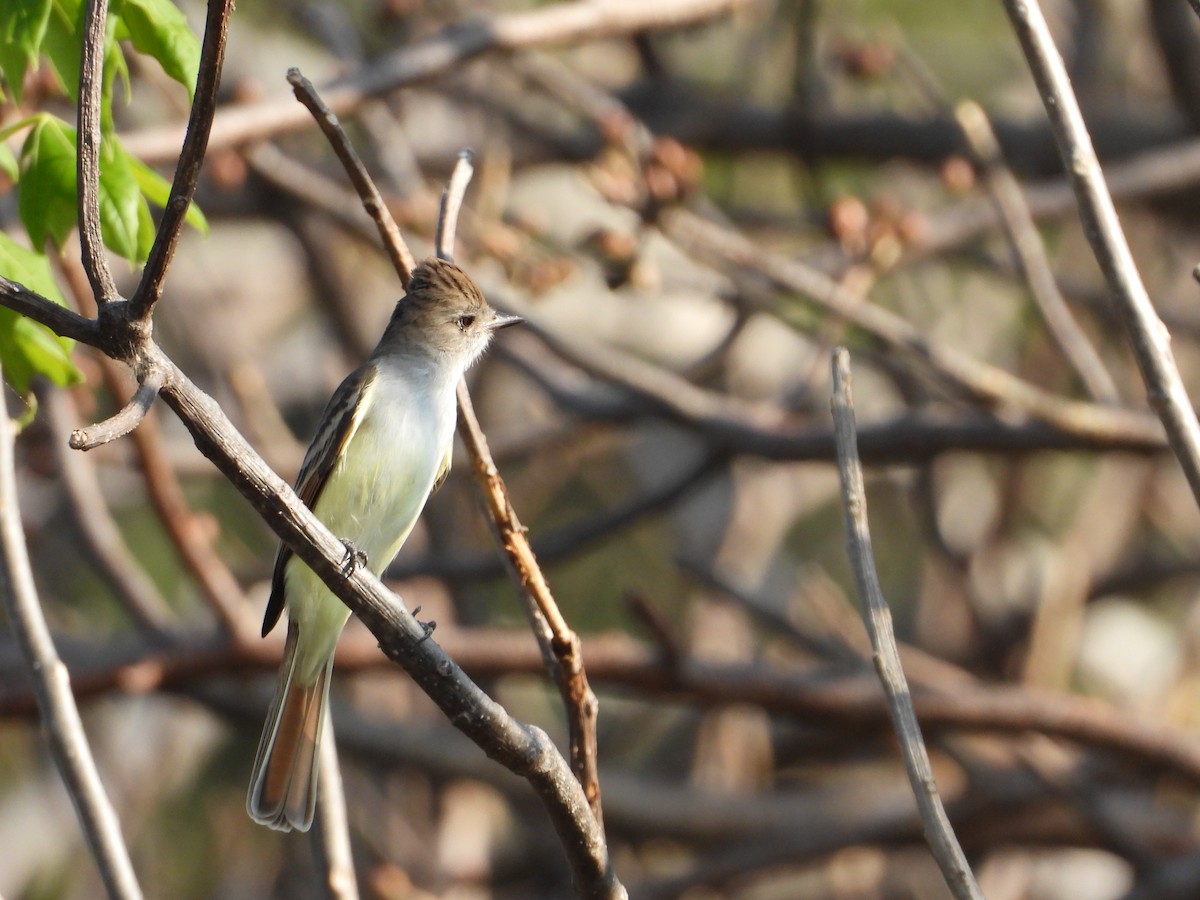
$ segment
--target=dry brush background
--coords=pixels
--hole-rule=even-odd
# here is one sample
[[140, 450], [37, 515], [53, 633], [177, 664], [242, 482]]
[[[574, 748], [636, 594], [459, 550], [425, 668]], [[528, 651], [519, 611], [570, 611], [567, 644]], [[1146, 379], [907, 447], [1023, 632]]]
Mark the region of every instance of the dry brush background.
[[[665, 2], [654, 30], [631, 29], [621, 14], [576, 32], [551, 18], [569, 5], [492, 4], [486, 29], [470, 4], [243, 2], [234, 15], [219, 109], [198, 195], [212, 234], [185, 233], [155, 318], [157, 343], [211, 396], [280, 475], [290, 482], [328, 393], [374, 343], [401, 289], [341, 168], [283, 79], [293, 65], [347, 104], [341, 117], [419, 257], [431, 252], [439, 192], [462, 146], [477, 153], [455, 256], [500, 307], [530, 321], [504, 334], [468, 379], [490, 446], [564, 616], [583, 640], [583, 661], [601, 706], [596, 735], [607, 844], [619, 879], [636, 898], [939, 897], [949, 894], [928, 852], [874, 668], [845, 544], [829, 404], [832, 348], [850, 347], [874, 550], [942, 800], [988, 898], [1168, 898], [1200, 894], [1200, 628], [1197, 502], [1153, 415], [1123, 326], [1086, 238], [1030, 73], [1000, 3]], [[148, 897], [324, 897], [315, 845], [253, 826], [243, 809], [245, 787], [280, 643], [254, 640], [277, 539], [160, 405], [130, 436], [83, 455], [65, 445], [71, 430], [119, 410], [135, 386], [126, 368], [81, 347], [86, 387], [41, 393], [39, 416], [17, 441], [20, 505], [40, 596], [84, 713], [84, 724]], [[337, 665], [335, 716], [354, 864], [364, 897], [570, 897], [571, 872], [533, 792], [463, 738], [353, 620]], [[1200, 182], [1200, 23], [1185, 2], [1063, 3], [1046, 4], [1148, 293], [1168, 329], [1185, 384], [1200, 385], [1196, 204]], [[516, 718], [541, 725], [565, 748], [565, 721], [462, 458], [385, 580], [436, 629], [433, 639]], [[0, 895], [89, 898], [100, 891], [68, 800], [41, 741], [34, 700], [13, 640], [0, 630]], [[147, 65], [119, 127], [129, 149], [169, 171], [179, 148], [182, 96]], [[62, 279], [87, 297], [78, 261], [66, 260]]]

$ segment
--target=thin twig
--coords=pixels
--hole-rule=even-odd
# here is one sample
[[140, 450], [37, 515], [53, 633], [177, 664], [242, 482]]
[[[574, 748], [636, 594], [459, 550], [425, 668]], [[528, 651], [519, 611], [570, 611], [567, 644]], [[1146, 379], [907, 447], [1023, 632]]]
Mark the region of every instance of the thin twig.
[[1079, 325], [1059, 290], [1047, 252], [1019, 183], [1006, 163], [987, 114], [979, 104], [968, 101], [959, 104], [953, 112], [996, 205], [1014, 254], [1032, 295], [1050, 331], [1093, 398], [1114, 405], [1121, 400], [1116, 386], [1099, 355]]
[[602, 823], [601, 799], [597, 760], [596, 724], [598, 713], [598, 702], [588, 682], [579, 639], [560, 612], [528, 540], [527, 530], [520, 522], [508, 496], [507, 489], [493, 461], [484, 435], [478, 424], [465, 383], [458, 385], [459, 428], [485, 499], [497, 539], [517, 575], [522, 592], [531, 599], [549, 631], [550, 643], [548, 649], [556, 663], [552, 671], [567, 710], [571, 766], [584, 790], [597, 822]]
[[983, 898], [942, 805], [900, 660], [891, 624], [891, 614], [879, 584], [871, 546], [862, 468], [858, 458], [852, 397], [849, 353], [841, 347], [834, 350], [832, 365], [833, 392], [832, 407], [838, 442], [838, 467], [847, 534], [847, 548], [864, 608], [864, 618], [870, 635], [875, 665], [888, 700], [888, 706], [920, 814], [927, 842], [954, 897], [979, 900]]
[[33, 682], [51, 751], [75, 808], [86, 839], [110, 897], [126, 900], [140, 900], [142, 893], [121, 834], [120, 823], [101, 782], [72, 693], [68, 672], [58, 655], [38, 601], [17, 503], [13, 429], [6, 410], [0, 405], [0, 593]]
[[325, 879], [325, 894], [333, 900], [358, 900], [359, 895], [349, 837], [349, 824], [338, 751], [332, 723], [327, 720], [322, 732], [319, 756], [319, 789], [316, 827], [313, 832], [314, 854]]
[[1084, 230], [1120, 312], [1146, 386], [1149, 403], [1163, 423], [1172, 450], [1178, 458], [1196, 500], [1200, 504], [1200, 426], [1170, 348], [1170, 335], [1152, 306], [1127, 243], [1089, 135], [1063, 63], [1037, 0], [1005, 0], [1005, 5], [1042, 98], [1065, 167], [1077, 197]]
[[119, 297], [108, 262], [103, 242], [99, 208], [99, 192], [101, 128], [101, 105], [107, 0], [88, 0], [85, 11], [80, 72], [76, 167], [78, 190], [78, 217], [82, 261], [96, 301], [101, 307]]
[[215, 111], [227, 39], [229, 20], [234, 4], [233, 0], [208, 0], [208, 10], [194, 97], [184, 138], [166, 206], [159, 224], [155, 239], [137, 289], [132, 299], [132, 316], [147, 323], [155, 304], [160, 299], [167, 269], [175, 251], [188, 209], [192, 201], [207, 148]]
[[[598, 716], [598, 702], [588, 683], [579, 639], [561, 614], [534, 554], [525, 528], [518, 519], [475, 414], [465, 379], [457, 385], [459, 433], [462, 437], [487, 505], [493, 534], [506, 555], [526, 603], [533, 630], [547, 659], [549, 671], [558, 687], [567, 712], [570, 757], [573, 771], [583, 788], [597, 823], [603, 824], [597, 753], [596, 725]], [[473, 171], [471, 151], [462, 151], [443, 194], [437, 231], [437, 254], [449, 259], [454, 245], [458, 216]]]
[[436, 232], [435, 251], [439, 258], [450, 261], [454, 259], [454, 245], [458, 220], [466, 190], [473, 174], [474, 153], [468, 148], [464, 148], [459, 154], [454, 167], [442, 195]]
[[288, 83], [292, 85], [295, 96], [311, 113], [342, 163], [356, 190], [365, 209], [379, 229], [380, 236], [403, 286], [407, 286], [416, 263], [400, 232], [399, 228], [365, 167], [341, 127], [336, 116], [321, 98], [309, 80], [303, 76], [298, 68], [290, 68], [287, 74]]
[[73, 430], [69, 439], [69, 445], [72, 449], [86, 451], [108, 443], [133, 431], [148, 413], [162, 385], [162, 374], [156, 371], [148, 373], [146, 378], [140, 383], [129, 402], [119, 412], [103, 422], [87, 427]]
[[674, 209], [660, 219], [669, 234], [696, 255], [707, 260], [721, 260], [747, 271], [759, 273], [784, 289], [797, 292], [828, 311], [851, 322], [888, 346], [911, 352], [939, 376], [989, 406], [1019, 410], [1062, 431], [1097, 437], [1102, 440], [1125, 439], [1135, 435], [1157, 440], [1163, 431], [1153, 417], [1141, 411], [1070, 400], [1049, 392], [1002, 369], [978, 360], [954, 346], [933, 340], [927, 332], [893, 312], [872, 303], [858, 293], [845, 288], [821, 272], [802, 263], [762, 249], [761, 245], [730, 229], [708, 222], [689, 212]]

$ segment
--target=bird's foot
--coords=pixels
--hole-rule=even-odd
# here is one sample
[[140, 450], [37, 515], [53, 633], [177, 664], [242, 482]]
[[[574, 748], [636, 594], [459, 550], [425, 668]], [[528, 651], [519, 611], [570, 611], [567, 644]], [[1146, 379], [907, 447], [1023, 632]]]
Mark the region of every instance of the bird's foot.
[[368, 558], [366, 552], [357, 548], [349, 539], [342, 539], [346, 552], [343, 558], [341, 571], [344, 578], [349, 578], [360, 568], [366, 567], [368, 563]]
[[[436, 621], [432, 620], [428, 622], [420, 622], [419, 619], [417, 623], [423, 632], [423, 637], [418, 640], [417, 644], [418, 646], [423, 643], [431, 637], [437, 626]], [[414, 620], [420, 612], [422, 608], [419, 604], [413, 609], [412, 613]]]

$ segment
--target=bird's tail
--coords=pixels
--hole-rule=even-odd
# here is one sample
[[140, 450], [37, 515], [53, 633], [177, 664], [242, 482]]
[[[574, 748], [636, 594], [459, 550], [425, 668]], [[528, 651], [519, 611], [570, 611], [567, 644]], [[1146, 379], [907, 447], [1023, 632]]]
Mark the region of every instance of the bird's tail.
[[314, 818], [321, 732], [324, 724], [333, 658], [318, 668], [316, 679], [307, 685], [298, 676], [297, 665], [298, 627], [295, 622], [289, 622], [288, 635], [275, 693], [259, 745], [247, 799], [248, 813], [255, 821], [281, 831], [308, 831]]

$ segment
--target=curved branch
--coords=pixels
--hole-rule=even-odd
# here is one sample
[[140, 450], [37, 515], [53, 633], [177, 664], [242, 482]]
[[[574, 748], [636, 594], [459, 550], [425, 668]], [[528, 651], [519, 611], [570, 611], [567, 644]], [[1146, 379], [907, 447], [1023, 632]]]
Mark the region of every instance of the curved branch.
[[117, 439], [133, 431], [146, 416], [163, 383], [162, 372], [150, 371], [138, 386], [131, 399], [118, 413], [104, 421], [88, 427], [73, 430], [69, 439], [69, 445], [72, 449], [84, 451], [90, 450]]

